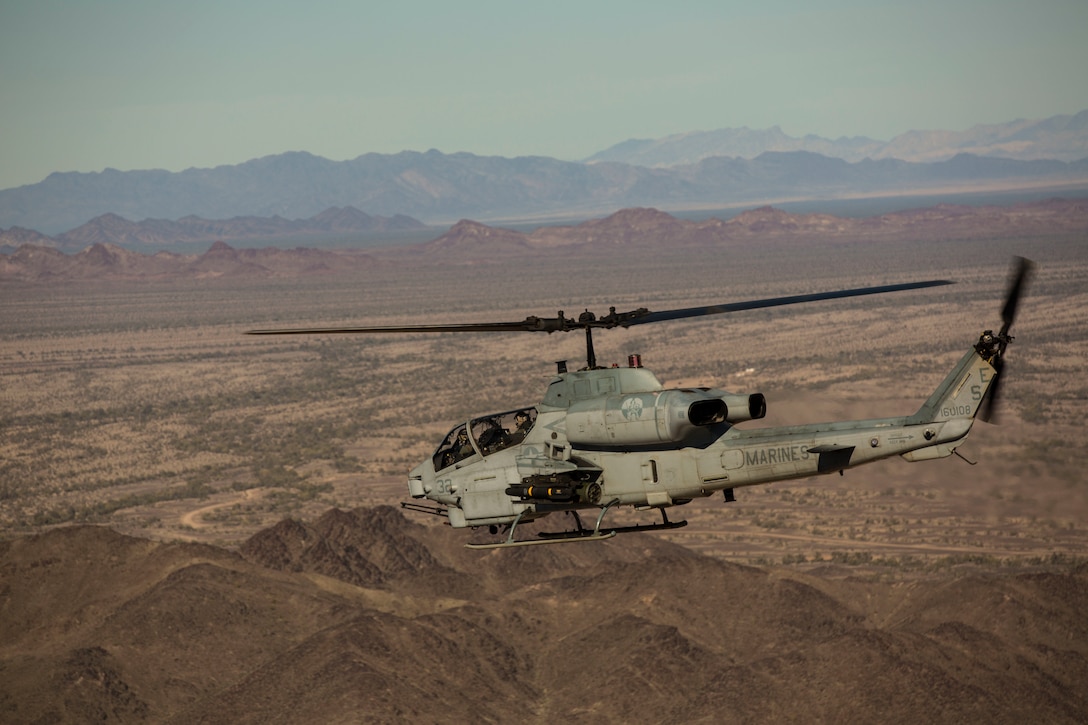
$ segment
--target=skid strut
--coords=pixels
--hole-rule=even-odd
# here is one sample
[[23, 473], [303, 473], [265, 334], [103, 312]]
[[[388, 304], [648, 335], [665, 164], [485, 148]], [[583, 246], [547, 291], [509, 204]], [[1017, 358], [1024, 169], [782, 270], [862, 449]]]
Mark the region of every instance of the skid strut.
[[609, 510], [620, 503], [620, 499], [613, 499], [602, 507], [592, 530], [585, 527], [578, 513], [572, 510], [567, 511], [575, 518], [575, 530], [556, 532], [539, 532], [539, 539], [515, 540], [515, 529], [525, 513], [521, 512], [510, 525], [505, 541], [482, 544], [466, 544], [466, 548], [479, 549], [489, 549], [548, 544], [569, 543], [581, 541], [596, 541], [611, 538], [621, 533], [656, 531], [679, 528], [687, 525], [687, 521], [670, 521], [663, 507], [660, 510], [663, 522], [655, 524], [641, 524], [618, 527], [610, 527], [602, 531], [602, 523]]

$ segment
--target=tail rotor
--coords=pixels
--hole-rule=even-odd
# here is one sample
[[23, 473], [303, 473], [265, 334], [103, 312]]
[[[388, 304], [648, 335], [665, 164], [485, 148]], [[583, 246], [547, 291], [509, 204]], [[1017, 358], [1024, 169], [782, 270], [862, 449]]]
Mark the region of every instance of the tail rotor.
[[1003, 377], [1004, 357], [1007, 346], [1015, 338], [1008, 334], [1016, 315], [1020, 299], [1030, 278], [1035, 263], [1022, 257], [1015, 257], [1005, 302], [1002, 309], [1002, 327], [998, 333], [988, 330], [984, 332], [975, 348], [996, 370], [996, 378], [991, 386], [979, 412], [980, 420], [997, 423], [997, 409]]

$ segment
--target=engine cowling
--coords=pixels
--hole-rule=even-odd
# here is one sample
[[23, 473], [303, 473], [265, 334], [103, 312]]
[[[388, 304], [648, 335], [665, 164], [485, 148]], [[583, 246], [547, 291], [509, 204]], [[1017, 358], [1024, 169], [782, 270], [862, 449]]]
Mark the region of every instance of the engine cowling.
[[727, 422], [736, 423], [752, 420], [762, 419], [766, 414], [767, 409], [765, 396], [759, 393], [745, 395], [741, 394], [724, 394], [720, 397], [728, 407]]
[[666, 442], [681, 443], [700, 436], [703, 428], [724, 423], [733, 423], [762, 417], [765, 413], [765, 399], [761, 394], [749, 395], [726, 394], [721, 391], [676, 389], [670, 390], [607, 396], [577, 402], [569, 406], [566, 421], [567, 439], [575, 445], [653, 445]]

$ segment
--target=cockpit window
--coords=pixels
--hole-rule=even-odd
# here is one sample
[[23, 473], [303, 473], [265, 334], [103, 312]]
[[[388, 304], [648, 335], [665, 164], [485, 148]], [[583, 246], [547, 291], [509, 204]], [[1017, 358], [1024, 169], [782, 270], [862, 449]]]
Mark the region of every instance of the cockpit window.
[[[521, 443], [535, 424], [537, 413], [536, 409], [530, 407], [481, 417], [453, 429], [438, 447], [432, 459], [436, 472], [444, 469], [470, 457], [478, 450], [485, 456]], [[472, 441], [477, 445], [474, 449]]]
[[463, 424], [450, 431], [433, 456], [433, 463], [436, 471], [444, 469], [469, 457], [475, 453], [468, 436], [467, 425]]
[[486, 456], [522, 442], [535, 423], [537, 412], [535, 408], [526, 408], [474, 419], [470, 424], [472, 435], [482, 454]]

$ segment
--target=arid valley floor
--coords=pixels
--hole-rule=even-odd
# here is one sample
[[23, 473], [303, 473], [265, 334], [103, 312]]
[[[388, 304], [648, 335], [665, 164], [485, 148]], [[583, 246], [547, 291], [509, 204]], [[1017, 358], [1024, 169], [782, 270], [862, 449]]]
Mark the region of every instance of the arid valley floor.
[[[577, 714], [605, 721], [759, 721], [980, 721], [1084, 721], [1088, 712], [1088, 582], [1088, 381], [1088, 241], [1082, 233], [1039, 238], [901, 242], [758, 243], [674, 254], [610, 249], [486, 260], [422, 259], [395, 250], [376, 255], [379, 263], [343, 274], [163, 282], [3, 283], [0, 329], [0, 615], [0, 719], [77, 721], [87, 712], [118, 721], [267, 721], [273, 697], [292, 676], [320, 685], [325, 710], [280, 709], [279, 721], [458, 720], [473, 713], [487, 721], [548, 721]], [[916, 463], [895, 459], [829, 476], [738, 490], [735, 504], [714, 496], [669, 512], [688, 528], [542, 552], [478, 554], [459, 549], [469, 536], [422, 515], [402, 523], [390, 507], [407, 498], [406, 473], [460, 420], [537, 401], [558, 360], [581, 360], [583, 336], [526, 334], [257, 337], [242, 334], [252, 328], [509, 320], [564, 311], [676, 307], [938, 278], [957, 282], [941, 288], [608, 331], [596, 337], [598, 358], [610, 363], [635, 352], [668, 386], [705, 385], [767, 394], [769, 414], [758, 426], [911, 414], [984, 329], [997, 328], [1011, 257], [1017, 253], [1038, 263], [1013, 332], [1000, 425], [976, 424], [959, 457]], [[332, 538], [334, 508], [389, 533], [340, 543], [338, 564], [305, 564], [303, 540]], [[398, 659], [419, 669], [431, 631], [443, 633], [433, 671], [395, 672]], [[487, 603], [511, 598], [536, 608], [539, 619], [515, 621]], [[189, 608], [160, 621], [183, 569], [202, 583], [174, 599]], [[403, 541], [424, 551], [390, 574], [388, 549]], [[408, 705], [392, 693], [402, 676], [429, 705]], [[231, 664], [199, 673], [220, 638]], [[290, 542], [275, 556], [259, 546], [271, 533]], [[586, 626], [575, 627], [555, 609], [567, 600]], [[1007, 621], [998, 604], [1011, 598], [1027, 607]], [[365, 697], [357, 690], [380, 669], [382, 687]], [[377, 567], [369, 580], [347, 562], [353, 556]], [[250, 629], [233, 600], [263, 619]], [[795, 618], [826, 627], [799, 635]], [[308, 604], [286, 613], [278, 596]], [[285, 534], [284, 518], [311, 533]], [[371, 674], [336, 669], [350, 660]], [[382, 665], [366, 643], [382, 641]]]

